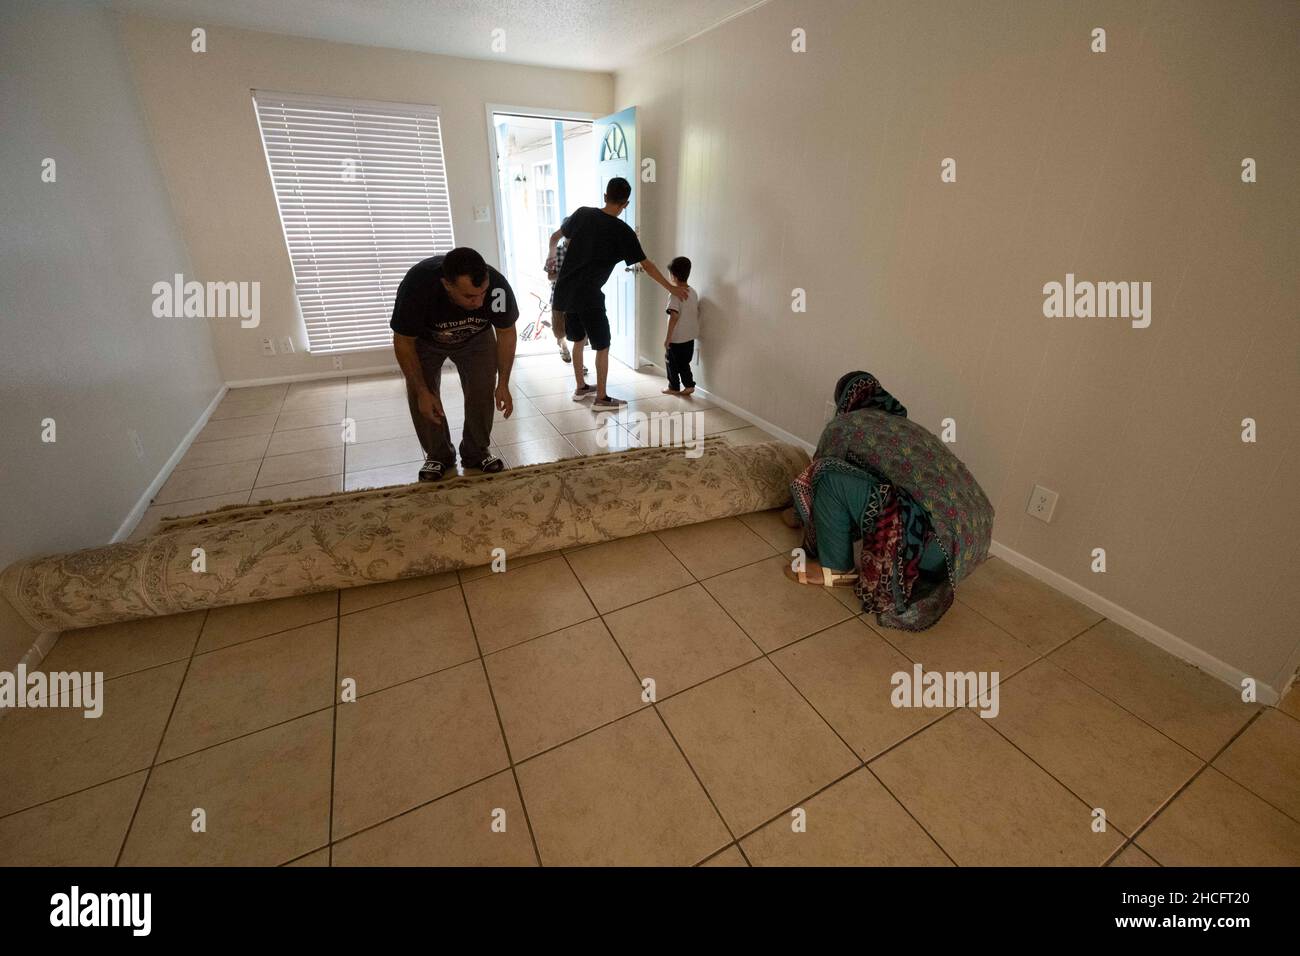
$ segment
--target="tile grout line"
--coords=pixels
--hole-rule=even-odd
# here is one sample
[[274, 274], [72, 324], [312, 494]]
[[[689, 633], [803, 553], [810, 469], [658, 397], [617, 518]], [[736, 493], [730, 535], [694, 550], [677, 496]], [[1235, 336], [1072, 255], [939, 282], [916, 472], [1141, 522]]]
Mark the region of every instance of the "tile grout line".
[[[607, 727], [616, 722], [623, 719], [637, 711], [633, 711], [619, 717], [613, 718], [597, 726], [582, 732], [557, 744], [550, 746], [545, 749], [532, 754], [525, 758], [521, 762], [528, 762], [553, 751], [567, 744], [582, 738]], [[705, 678], [689, 686], [666, 697], [660, 698], [660, 702], [674, 698], [689, 690], [697, 688], [719, 677], [723, 676], [754, 662], [760, 658], [755, 657], [741, 663], [728, 668], [711, 677]], [[473, 659], [439, 669], [439, 670], [408, 679], [380, 690], [374, 691], [362, 696], [370, 696], [374, 694], [382, 693], [395, 687], [411, 683], [429, 676], [462, 666], [467, 663], [471, 663]], [[548, 632], [540, 637], [552, 636], [566, 629], [597, 620], [602, 620], [599, 614], [557, 630]], [[540, 638], [532, 638], [496, 651], [490, 652], [485, 656], [492, 656], [539, 639]], [[816, 636], [816, 633], [821, 633], [821, 630], [813, 634], [808, 635], [808, 637]], [[641, 706], [638, 710], [644, 709], [650, 705]], [[833, 627], [837, 625], [830, 625], [827, 627]], [[842, 621], [836, 624], [845, 623]]]
[[333, 831], [335, 798], [337, 787], [338, 746], [338, 732], [340, 693], [341, 640], [342, 620], [341, 608], [342, 602], [342, 590], [338, 590], [336, 596], [334, 671], [331, 697], [331, 757], [329, 781], [329, 809], [327, 821], [326, 839], [327, 865], [333, 866]]
[[[735, 834], [730, 825], [719, 809], [715, 799], [699, 776], [698, 772], [689, 759], [658, 707], [657, 695], [648, 704], [672, 742], [715, 812], [717, 818], [731, 838], [732, 845], [736, 842]], [[582, 581], [565, 555], [565, 560], [570, 572], [581, 588], [594, 609], [596, 609], [603, 628], [623, 658], [634, 679], [640, 684], [640, 676], [628, 657], [626, 652], [599, 611]], [[638, 707], [630, 713], [611, 721], [608, 725], [643, 711], [644, 707]], [[687, 574], [691, 573], [673, 553], [673, 557], [686, 570]], [[672, 553], [663, 542], [659, 542], [670, 555]], [[725, 845], [714, 853], [725, 851]]]
[[[458, 582], [457, 587], [478, 653], [478, 660], [498, 724], [498, 729], [506, 754], [509, 768], [524, 817], [536, 861], [539, 867], [544, 867], [536, 835], [518, 777], [516, 765], [497, 702], [491, 679], [464, 589], [457, 576]], [[502, 771], [498, 770], [483, 779], [489, 779]]]
[[[668, 594], [688, 588], [698, 584], [703, 587], [705, 581], [712, 580], [723, 575], [732, 573], [732, 571], [741, 570], [747, 567], [769, 560], [776, 555], [769, 555], [748, 564], [737, 567], [728, 571], [721, 572], [708, 578], [702, 579], [695, 579], [687, 584], [676, 587], [660, 593], [613, 609], [606, 613], [611, 614], [618, 613], [664, 596]], [[533, 637], [522, 640], [516, 643], [505, 646], [489, 652], [485, 656], [492, 656], [506, 650], [526, 644], [544, 637], [552, 635], [568, 627], [575, 626], [571, 624], [564, 627], [554, 629]], [[553, 554], [553, 557], [547, 558], [534, 562], [530, 562], [529, 566], [540, 564], [568, 556], [561, 551], [554, 552], [542, 552], [545, 554]], [[585, 550], [605, 544], [613, 543], [613, 541], [602, 541], [589, 545], [575, 546], [575, 550]], [[587, 618], [582, 621], [574, 622], [576, 624], [591, 620], [597, 617], [604, 617], [598, 610], [591, 618]], [[484, 575], [472, 579], [468, 582], [462, 583], [474, 583], [474, 582], [487, 579], [489, 575]], [[646, 534], [654, 534], [655, 532], [647, 529]], [[712, 598], [712, 594], [705, 589], [706, 593]], [[749, 635], [741, 628], [743, 634]], [[612, 539], [615, 541], [625, 539]], [[360, 612], [348, 612], [351, 613], [362, 613]], [[593, 603], [593, 611], [595, 607]], [[362, 610], [369, 610], [368, 608]], [[806, 636], [813, 636], [811, 634]]]
[[[194, 657], [206, 656], [237, 647], [244, 647], [250, 644], [272, 637], [280, 637], [290, 632], [325, 623], [341, 615], [335, 614], [322, 617], [253, 637], [239, 640], [206, 650], [194, 652]], [[310, 596], [316, 594], [327, 593], [327, 590], [318, 592], [311, 592], [307, 595], [296, 595], [292, 597]], [[222, 607], [243, 607], [248, 605], [226, 605]], [[335, 589], [336, 595], [341, 595], [342, 589]], [[336, 604], [342, 603], [336, 596]], [[209, 610], [221, 610], [221, 607]]]
[[[905, 813], [915, 822], [918, 827], [943, 855], [951, 861], [955, 866], [959, 865], [937, 839], [879, 777], [870, 767], [870, 763], [891, 750], [916, 737], [936, 724], [950, 714], [955, 712], [957, 708], [950, 708], [933, 720], [928, 722], [881, 752], [874, 755], [869, 759], [862, 758], [854, 747], [848, 744], [825, 716], [807, 698], [789, 676], [783, 671], [778, 663], [769, 657], [770, 663], [810, 707], [848, 748], [855, 758], [859, 760], [859, 766], [799, 802], [805, 803], [811, 800], [837, 783], [862, 770], [868, 772], [874, 778]], [[812, 639], [849, 621], [861, 619], [855, 615], [797, 639], [776, 649], [775, 653]], [[783, 818], [790, 808], [786, 808], [745, 835], [747, 837]], [[883, 638], [872, 628], [864, 622], [862, 623], [869, 635]], [[907, 659], [911, 658], [886, 640], [886, 644]], [[733, 622], [740, 628], [739, 622]], [[765, 651], [762, 656], [768, 657]]]
[[[1211, 763], [1192, 750], [1140, 715], [1130, 710], [1101, 689], [1095, 687], [1069, 669], [1051, 659], [1051, 656], [1110, 619], [1102, 616], [1099, 620], [1087, 626], [1048, 651], [1039, 653], [1040, 655], [998, 681], [999, 687], [1014, 678], [1023, 674], [1030, 668], [1041, 663], [1047, 663], [1057, 668], [1069, 677], [1074, 679], [1126, 715], [1135, 719], [1162, 737], [1171, 744], [1203, 764], [1184, 784], [1175, 790], [1173, 797], [1181, 792]], [[995, 727], [991, 727], [1001, 736], [1050, 777], [1054, 781], [1087, 805], [1088, 801], [1084, 797], [1063, 781], [1054, 773]], [[1135, 838], [1137, 833], [1146, 827], [1172, 800], [1172, 795], [1169, 799], [1157, 805], [1156, 809], [1150, 813], [1135, 831], [1101, 866], [1105, 866]], [[975, 608], [967, 604], [968, 608], [1021, 645], [1032, 651], [1035, 649]], [[1291, 819], [1295, 819], [1290, 813], [1277, 807], [1249, 787], [1229, 777], [1245, 789]], [[904, 656], [916, 663], [903, 649], [899, 648], [884, 635], [872, 628], [872, 630]], [[1233, 740], [1256, 719], [1256, 715], [1251, 715], [1232, 737]], [[873, 761], [905, 741], [899, 742], [871, 759]], [[1256, 714], [1263, 713], [1261, 708]], [[1119, 832], [1125, 832], [1116, 827]]]
[[[859, 763], [859, 765], [838, 778], [832, 781], [817, 791], [792, 806], [796, 806], [800, 803], [805, 803], [813, 799], [818, 795], [838, 783], [861, 770], [865, 770], [881, 783], [885, 790], [914, 821], [921, 830], [935, 845], [944, 855], [956, 865], [956, 861], [952, 858], [933, 835], [915, 817], [911, 812], [883, 783], [868, 766], [868, 762], [860, 757], [855, 748], [848, 744], [840, 734], [811, 702], [780, 667], [776, 661], [772, 660], [768, 653], [748, 632], [739, 622], [734, 619], [730, 612], [704, 585], [703, 581], [708, 579], [698, 579], [694, 582], [700, 586], [717, 607], [722, 610], [743, 635], [744, 634], [759, 651], [762, 658], [767, 659], [771, 665], [792, 688], [808, 705], [819, 718], [825, 723]], [[741, 841], [745, 838], [752, 836], [760, 830], [774, 823], [778, 820], [783, 818], [790, 808], [785, 808], [770, 819], [762, 822], [752, 830], [743, 834], [735, 839], [735, 844], [743, 859], [751, 866], [753, 865], [743, 847]], [[852, 614], [849, 617], [828, 625], [802, 637], [796, 639], [775, 649], [774, 653], [815, 637], [856, 618]], [[761, 658], [753, 658], [735, 667], [702, 681], [701, 681], [689, 688], [688, 687], [677, 693], [685, 693], [686, 691], [702, 685], [741, 668], [746, 666]], [[942, 719], [942, 715], [934, 721], [927, 723], [924, 727], [920, 728], [913, 734], [908, 736], [915, 736], [936, 723], [938, 719]], [[769, 546], [773, 547], [775, 555], [783, 555], [783, 552], [779, 551], [769, 542], [763, 539]], [[755, 564], [770, 560], [772, 556], [769, 556], [752, 563]], [[863, 624], [869, 634], [874, 634], [873, 629], [868, 626]], [[672, 554], [671, 548], [661, 540], [660, 543]], [[731, 828], [724, 819], [724, 823], [730, 832]], [[687, 572], [694, 576], [694, 572], [687, 568]], [[721, 574], [727, 574], [732, 573], [731, 571], [726, 571]], [[827, 595], [832, 600], [836, 600], [833, 596]], [[752, 566], [747, 564], [742, 566], [742, 568]], [[852, 610], [845, 606], [844, 610]], [[683, 751], [683, 758], [687, 759], [685, 754]], [[751, 532], [757, 534], [750, 527]], [[677, 695], [670, 695], [669, 699]], [[711, 577], [717, 577], [722, 575], [716, 575]], [[838, 604], [842, 602], [835, 601]]]
[[[873, 770], [869, 762], [864, 764], [864, 768], [889, 796], [917, 826], [941, 853], [956, 867], [962, 866], [920, 820], [916, 816], [878, 774]], [[923, 731], [933, 726], [948, 715], [946, 713], [917, 731], [913, 736], [919, 735]]]
[[714, 853], [702, 860], [692, 865], [692, 868], [698, 868], [706, 866], [710, 861], [718, 858], [724, 854], [731, 848], [735, 848], [741, 857], [747, 867], [753, 867], [735, 840]]
[[201, 637], [203, 628], [206, 624], [208, 612], [205, 612], [183, 673], [177, 685], [167, 719], [160, 734], [149, 766], [129, 822], [125, 830], [113, 866], [119, 867], [142, 804], [155, 767], [182, 692], [193, 660], [193, 651]]
[[[253, 477], [253, 482], [249, 489], [249, 497], [248, 502], [251, 503], [254, 491], [257, 487], [257, 482], [267, 457], [264, 451], [262, 458], [258, 462], [258, 467], [256, 472]], [[284, 401], [288, 394], [288, 388], [281, 397], [275, 412], [276, 419], [272, 424], [272, 430], [271, 434], [274, 435], [275, 427], [278, 422], [283, 410]], [[271, 439], [268, 436], [268, 448]]]
[[[860, 762], [860, 768], [855, 768], [854, 772], [858, 769], [867, 769], [871, 772], [873, 777], [877, 779], [890, 795], [918, 825], [943, 853], [956, 864], [956, 862], [933, 834], [917, 820], [911, 812], [885, 784], [883, 780], [879, 780], [879, 777], [869, 768], [868, 763], [878, 759], [885, 754], [906, 742], [914, 737], [936, 725], [941, 720], [951, 714], [956, 712], [957, 708], [952, 708], [946, 713], [935, 720], [928, 723], [923, 727], [918, 729], [916, 732], [897, 742], [893, 745], [880, 753], [873, 756], [870, 761], [863, 760], [857, 753], [856, 749], [849, 745], [839, 733], [836, 729], [816, 707], [812, 704], [798, 687], [784, 671], [782, 670], [777, 662], [771, 658], [767, 651], [760, 645], [753, 638], [740, 624], [722, 604], [714, 597], [715, 602], [728, 616], [738, 628], [758, 646], [763, 657], [768, 659], [771, 664], [781, 675], [795, 692], [801, 697], [823, 722], [849, 750]], [[998, 732], [1000, 736], [1014, 747], [1018, 751], [1024, 755], [1028, 760], [1045, 773], [1054, 781], [1069, 793], [1077, 798], [1086, 806], [1088, 806], [1087, 801], [1083, 799], [1080, 795], [1061, 781], [1047, 768], [1038, 763], [1033, 757], [1026, 753], [1012, 741], [994, 728], [990, 728]], [[999, 681], [999, 686], [1022, 672], [1040, 661], [1045, 660], [1047, 655], [1041, 652], [1039, 655], [1014, 672], [1006, 678]], [[806, 635], [776, 649], [778, 651], [782, 650], [795, 644], [800, 643], [828, 630], [831, 628], [836, 627], [845, 622], [840, 621], [816, 632]], [[906, 658], [916, 662], [913, 658], [900, 648], [888, 640], [888, 638], [881, 634], [873, 628], [863, 622], [869, 632], [878, 636], [888, 644], [892, 648]], [[996, 627], [1018, 644], [1025, 646], [1028, 650], [1033, 651], [1034, 649], [1025, 645], [1017, 638], [1016, 638], [995, 622], [990, 621], [989, 623]], [[767, 826], [784, 816], [785, 810], [782, 813], [778, 814], [770, 820], [761, 825]], [[839, 604], [846, 610], [852, 610], [845, 606], [831, 595], [826, 595]], [[1080, 634], [1084, 633], [1101, 622], [1095, 622], [1094, 624], [1080, 632]], [[1064, 646], [1064, 643], [1068, 643], [1074, 638], [1070, 638], [1060, 646]], [[806, 799], [810, 800], [818, 794], [814, 794]], [[845, 620], [851, 620], [858, 615], [854, 615]], [[718, 674], [713, 679], [722, 675]], [[766, 558], [762, 560], [768, 560], [771, 558]], [[1125, 832], [1121, 830], [1118, 832], [1122, 833]], [[745, 835], [748, 836], [753, 834], [751, 833]], [[1122, 849], [1124, 844], [1120, 844]], [[818, 793], [823, 792], [819, 789]], [[731, 572], [722, 572], [726, 574]], [[701, 580], [697, 583], [703, 583]], [[710, 597], [713, 597], [710, 591]], [[960, 708], [964, 710], [969, 708]], [[1115, 829], [1120, 830], [1117, 826]], [[746, 663], [753, 663], [751, 661]], [[982, 613], [980, 616], [983, 617]]]
[[[1134, 718], [1176, 746], [1197, 759], [1207, 763], [1201, 755], [1154, 724], [1141, 715], [1133, 711], [1101, 689], [1094, 686], [1086, 680], [1058, 662], [1051, 660], [1051, 656], [1085, 635], [1109, 619], [1103, 617], [1101, 621], [1096, 622], [1041, 657], [1040, 660], [1049, 662], [1126, 714]], [[1269, 706], [1256, 704], [1257, 710], [1253, 713], [1246, 716], [1244, 721], [1230, 737], [1229, 742], [1234, 739], [1254, 721], [1256, 714], [1261, 714]]]
[[[819, 793], [838, 782], [866, 767], [866, 763], [859, 756], [856, 750], [846, 742], [839, 733], [812, 704], [802, 692], [790, 679], [770, 657], [765, 648], [738, 622], [727, 608], [704, 585], [702, 580], [697, 578], [696, 581], [718, 608], [722, 610], [732, 622], [751, 642], [757, 648], [760, 653], [760, 658], [753, 658], [730, 670], [737, 670], [741, 667], [747, 666], [757, 660], [761, 659], [765, 659], [810, 708], [835, 735], [848, 750], [855, 760], [857, 760], [859, 765], [838, 779], [833, 781], [825, 787], [803, 800], [799, 801], [801, 803], [812, 799]], [[762, 823], [758, 828], [735, 839], [735, 844], [744, 859], [752, 866], [752, 862], [741, 844], [741, 840], [746, 837], [753, 835], [757, 830], [770, 824], [783, 817], [789, 808], [786, 808], [771, 819]], [[840, 621], [835, 622], [810, 634], [782, 646], [779, 650], [783, 649], [796, 643], [800, 643], [805, 640], [838, 626], [848, 620], [853, 620], [853, 615]], [[756, 534], [752, 529], [748, 529], [753, 533], [771, 547], [771, 544]], [[718, 674], [707, 680], [715, 680], [724, 674]], [[773, 548], [774, 552], [774, 556], [779, 555], [783, 556], [781, 552]], [[671, 550], [666, 543], [661, 540], [661, 544], [671, 552]], [[765, 561], [770, 560], [772, 556], [768, 556], [760, 560]], [[708, 681], [703, 681], [694, 686], [700, 686]], [[723, 823], [727, 826], [728, 830], [731, 831], [730, 824]], [[694, 577], [694, 572], [687, 568], [688, 573], [691, 573]], [[728, 571], [723, 573], [728, 575], [732, 571]], [[751, 565], [746, 565], [742, 567], [748, 567]], [[762, 562], [752, 562], [755, 564]], [[683, 756], [685, 759], [685, 754], [683, 751]], [[743, 525], [745, 522], [739, 522]], [[831, 600], [836, 600], [832, 597]], [[849, 610], [845, 607], [844, 610]], [[723, 673], [730, 673], [730, 671]]]
[[[1073, 678], [1074, 675], [1062, 668], [1054, 662], [1048, 660], [1050, 654], [1070, 643], [1076, 638], [1090, 630], [1102, 622], [1099, 621], [1085, 628], [1073, 637], [1069, 638], [1051, 651], [1043, 653], [1039, 653], [1039, 656], [1028, 662], [1005, 677], [999, 680], [998, 687], [1000, 688], [1009, 681], [1022, 674], [1030, 668], [1037, 664], [1046, 662], [1051, 664]], [[1012, 740], [995, 727], [990, 724], [990, 728], [1025, 757], [1036, 767], [1046, 774], [1051, 780], [1060, 786], [1068, 793], [1081, 801], [1085, 806], [1089, 806], [1088, 802], [1084, 797], [1063, 781], [1059, 779], [1054, 772], [1045, 766], [1024, 750]], [[937, 719], [925, 725], [925, 727], [919, 729], [914, 733], [892, 745], [871, 758], [868, 763], [874, 762], [900, 746], [936, 724], [941, 720], [956, 712], [960, 709], [963, 710], [973, 709], [967, 705], [961, 708], [954, 707], [947, 709], [947, 711]], [[1114, 856], [1121, 852], [1142, 828], [1141, 826], [1135, 830], [1133, 836], [1126, 835], [1124, 830], [1122, 830], [1117, 826], [1114, 827], [1120, 834], [1125, 836], [1125, 840], [1121, 842], [1120, 846], [1102, 861], [1098, 866], [1102, 867], [1107, 866]], [[916, 663], [920, 663], [909, 655], [902, 649], [890, 642], [887, 637], [872, 628], [873, 631], [884, 640], [899, 653]], [[1032, 651], [1034, 649], [1008, 632], [994, 621], [985, 617], [984, 619], [994, 626], [1002, 630], [1010, 637], [1015, 640], [1023, 646]], [[1167, 738], [1173, 743], [1200, 761], [1200, 756], [1185, 750], [1187, 749], [1171, 738]], [[1109, 701], [1110, 699], [1085, 683], [1084, 686], [1088, 686], [1093, 691]], [[1193, 780], [1201, 771], [1198, 770], [1192, 777]], [[889, 789], [882, 779], [880, 781], [882, 785]], [[880, 779], [878, 775], [872, 770], [873, 775]], [[1182, 787], [1178, 789], [1176, 792], [1181, 792]], [[892, 797], [892, 791], [889, 791]], [[984, 617], [981, 613], [979, 616]], [[975, 613], [980, 614], [976, 610]], [[1159, 728], [1151, 728], [1157, 730]], [[895, 797], [896, 801], [899, 798]], [[1138, 715], [1131, 715], [1135, 717]], [[868, 765], [869, 771], [871, 769]], [[927, 836], [929, 834], [927, 829]], [[945, 849], [945, 856], [947, 854]]]
[[1208, 761], [1204, 761], [1202, 767], [1177, 790], [1166, 799], [1128, 839], [1126, 843], [1113, 855], [1112, 860], [1131, 844], [1162, 866], [1150, 850], [1137, 844], [1138, 837], [1158, 820], [1161, 815], [1171, 809], [1176, 800], [1209, 770], [1213, 770], [1290, 819], [1295, 820], [1289, 813], [1277, 807], [1262, 796], [1213, 765], [1214, 761], [1224, 754], [1262, 715], [1262, 710], [1251, 717]]

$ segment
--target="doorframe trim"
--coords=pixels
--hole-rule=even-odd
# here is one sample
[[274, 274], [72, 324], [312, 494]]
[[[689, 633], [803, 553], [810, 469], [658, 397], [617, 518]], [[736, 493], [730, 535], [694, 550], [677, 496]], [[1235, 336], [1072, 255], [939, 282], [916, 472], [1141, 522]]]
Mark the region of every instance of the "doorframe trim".
[[[611, 120], [624, 113], [630, 112], [634, 114], [632, 145], [627, 156], [631, 167], [629, 180], [638, 225], [634, 228], [639, 239], [641, 235], [640, 224], [643, 213], [641, 204], [642, 200], [640, 187], [641, 179], [642, 147], [640, 123], [640, 108], [635, 102], [596, 119]], [[628, 362], [618, 358], [621, 363], [632, 367], [639, 359], [639, 344], [640, 286], [634, 273], [631, 280], [630, 295], [632, 315], [631, 350]], [[599, 150], [596, 159], [597, 181], [601, 181], [602, 175]], [[611, 343], [610, 354], [614, 358], [614, 350]], [[615, 268], [617, 274], [618, 264]]]
[[492, 184], [493, 198], [493, 227], [496, 238], [498, 257], [497, 267], [504, 272], [507, 259], [501, 218], [503, 207], [503, 201], [498, 174], [498, 157], [494, 115], [498, 113], [534, 118], [564, 120], [576, 120], [593, 122], [602, 115], [588, 112], [488, 103], [485, 107], [485, 122], [488, 144], [489, 176]]

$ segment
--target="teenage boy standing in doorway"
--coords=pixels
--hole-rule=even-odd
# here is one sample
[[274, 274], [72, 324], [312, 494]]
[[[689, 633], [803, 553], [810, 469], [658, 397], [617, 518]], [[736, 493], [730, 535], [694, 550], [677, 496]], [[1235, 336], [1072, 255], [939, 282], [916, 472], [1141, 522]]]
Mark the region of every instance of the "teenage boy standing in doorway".
[[[650, 277], [678, 298], [685, 299], [688, 290], [669, 281], [646, 256], [633, 229], [619, 217], [630, 201], [632, 185], [625, 179], [615, 176], [606, 186], [604, 207], [580, 207], [550, 236], [550, 255], [554, 257], [559, 239], [565, 237], [569, 243], [556, 283], [553, 303], [555, 310], [565, 312], [565, 336], [571, 344], [576, 386], [573, 398], [577, 402], [594, 395], [594, 408], [616, 408], [627, 403], [607, 393], [608, 356], [611, 334], [602, 289], [616, 264], [621, 261], [632, 267], [639, 263]], [[586, 384], [582, 362], [585, 338], [596, 352], [596, 386]]]

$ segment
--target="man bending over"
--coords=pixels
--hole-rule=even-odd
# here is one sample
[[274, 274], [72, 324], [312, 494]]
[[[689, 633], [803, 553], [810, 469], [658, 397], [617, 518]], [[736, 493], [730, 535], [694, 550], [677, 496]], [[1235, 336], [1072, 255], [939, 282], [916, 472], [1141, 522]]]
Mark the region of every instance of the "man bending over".
[[462, 247], [425, 259], [411, 267], [398, 288], [391, 324], [396, 355], [406, 381], [410, 413], [426, 459], [419, 473], [420, 481], [437, 481], [454, 468], [456, 457], [439, 391], [441, 368], [447, 357], [455, 364], [463, 388], [465, 425], [459, 447], [462, 465], [489, 473], [502, 471], [504, 462], [488, 452], [495, 407], [508, 419], [514, 409], [508, 385], [515, 353], [518, 306], [508, 281], [473, 249]]

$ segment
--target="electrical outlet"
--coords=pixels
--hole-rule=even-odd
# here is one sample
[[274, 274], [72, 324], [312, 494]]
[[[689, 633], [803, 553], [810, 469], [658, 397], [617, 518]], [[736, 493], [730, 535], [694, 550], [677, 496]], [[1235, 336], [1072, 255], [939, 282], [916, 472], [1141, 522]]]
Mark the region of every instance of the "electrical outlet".
[[474, 205], [474, 222], [485, 223], [490, 221], [489, 207], [485, 205]]
[[831, 401], [826, 401], [824, 408], [824, 422], [829, 422], [835, 417], [837, 408], [836, 403]]
[[292, 338], [289, 336], [283, 336], [280, 341], [280, 350], [282, 354], [290, 354], [295, 351], [293, 345]]
[[343, 370], [343, 362], [341, 356], [335, 356], [332, 361], [332, 366], [334, 370]]
[[273, 338], [267, 337], [262, 340], [262, 354], [265, 356], [273, 356], [277, 354], [275, 344]]
[[1035, 485], [1026, 510], [1029, 515], [1049, 524], [1059, 497], [1057, 493], [1041, 486]]
[[145, 450], [139, 433], [133, 429], [128, 429], [127, 435], [133, 449], [138, 459], [143, 460], [145, 456]]

